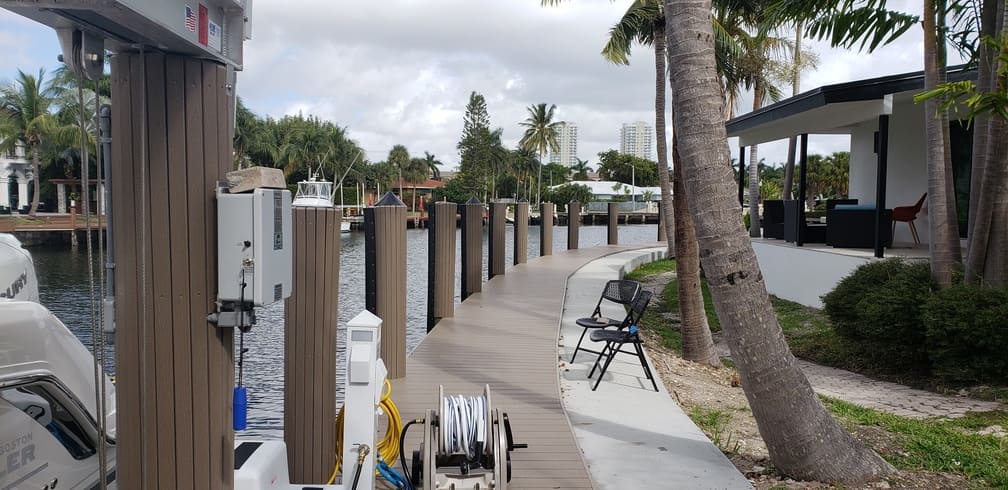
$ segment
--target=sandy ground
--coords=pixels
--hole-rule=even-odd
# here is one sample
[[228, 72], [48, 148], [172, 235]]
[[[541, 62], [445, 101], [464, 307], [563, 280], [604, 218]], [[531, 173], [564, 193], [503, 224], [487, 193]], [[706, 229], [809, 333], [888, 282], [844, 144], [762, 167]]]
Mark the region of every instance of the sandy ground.
[[[800, 482], [780, 477], [775, 473], [769, 460], [768, 451], [761, 437], [742, 389], [738, 385], [738, 376], [735, 369], [726, 367], [714, 368], [683, 360], [674, 353], [661, 347], [656, 334], [642, 330], [650, 357], [666, 387], [687, 414], [696, 411], [717, 410], [730, 415], [724, 423], [711, 431], [701, 427], [757, 489], [784, 488], [806, 489], [839, 488], [820, 482]], [[847, 489], [904, 488], [957, 489], [977, 486], [959, 475], [921, 471], [902, 471], [888, 479], [859, 486], [843, 486]], [[868, 427], [850, 427], [857, 438], [882, 454], [900, 451], [891, 434], [881, 429]], [[659, 295], [673, 273], [652, 276], [643, 282], [646, 288]], [[723, 356], [727, 356], [727, 348], [719, 341], [718, 347]]]

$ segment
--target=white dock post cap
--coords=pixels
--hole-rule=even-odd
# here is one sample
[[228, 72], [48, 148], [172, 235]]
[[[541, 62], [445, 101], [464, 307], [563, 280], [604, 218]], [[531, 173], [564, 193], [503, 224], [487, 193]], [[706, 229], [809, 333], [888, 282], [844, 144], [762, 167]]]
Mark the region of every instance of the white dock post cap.
[[367, 310], [363, 310], [346, 324], [350, 327], [379, 328], [382, 324], [383, 320]]

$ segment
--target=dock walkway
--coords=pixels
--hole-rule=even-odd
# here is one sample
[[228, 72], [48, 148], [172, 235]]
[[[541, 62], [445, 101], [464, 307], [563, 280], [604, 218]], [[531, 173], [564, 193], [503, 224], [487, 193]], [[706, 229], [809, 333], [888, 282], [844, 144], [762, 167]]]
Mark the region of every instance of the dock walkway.
[[[483, 284], [482, 293], [473, 295], [457, 307], [453, 318], [444, 318], [407, 358], [407, 377], [393, 381], [393, 396], [405, 420], [423, 416], [425, 409], [437, 407], [437, 387], [442, 383], [449, 394], [481, 394], [483, 385], [490, 384], [493, 407], [508, 413], [513, 426], [515, 441], [530, 446], [512, 453], [513, 479], [509, 488], [534, 489], [538, 488], [569, 489], [594, 488], [593, 483], [560, 398], [557, 352], [559, 329], [568, 278], [583, 265], [601, 257], [623, 251], [656, 246], [651, 244], [610, 246], [569, 251], [534, 259], [528, 264], [511, 267], [506, 273]], [[407, 450], [418, 447], [420, 430], [411, 430]]]

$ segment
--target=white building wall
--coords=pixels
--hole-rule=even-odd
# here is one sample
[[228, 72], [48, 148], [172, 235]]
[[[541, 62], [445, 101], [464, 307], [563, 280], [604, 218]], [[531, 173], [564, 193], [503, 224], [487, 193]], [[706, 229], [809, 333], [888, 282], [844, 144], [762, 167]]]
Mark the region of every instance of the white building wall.
[[638, 121], [633, 123], [624, 123], [621, 128], [620, 135], [620, 153], [633, 155], [645, 159], [651, 159], [652, 152], [653, 134], [654, 132], [652, 126], [642, 121]]
[[577, 164], [577, 149], [578, 129], [576, 124], [568, 121], [563, 121], [557, 128], [557, 140], [559, 148], [559, 152], [551, 152], [550, 157], [550, 163], [558, 163], [569, 168]]
[[821, 296], [835, 288], [839, 281], [851, 273], [858, 267], [870, 262], [871, 258], [837, 254], [830, 252], [784, 245], [771, 244], [754, 241], [753, 245], [768, 292], [778, 297], [816, 308], [823, 308]]

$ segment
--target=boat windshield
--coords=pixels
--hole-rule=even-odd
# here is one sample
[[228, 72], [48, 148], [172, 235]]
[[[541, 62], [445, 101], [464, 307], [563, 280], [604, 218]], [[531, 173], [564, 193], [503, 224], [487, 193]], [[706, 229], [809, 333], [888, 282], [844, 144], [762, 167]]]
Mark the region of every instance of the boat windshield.
[[297, 198], [311, 198], [330, 199], [332, 194], [332, 182], [310, 181], [303, 181], [298, 183], [298, 187]]

